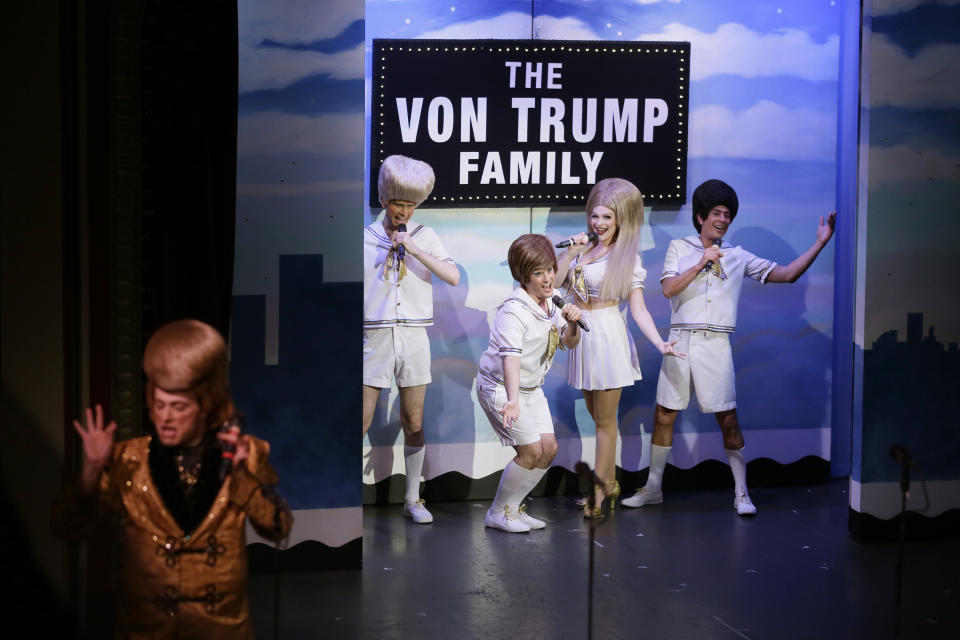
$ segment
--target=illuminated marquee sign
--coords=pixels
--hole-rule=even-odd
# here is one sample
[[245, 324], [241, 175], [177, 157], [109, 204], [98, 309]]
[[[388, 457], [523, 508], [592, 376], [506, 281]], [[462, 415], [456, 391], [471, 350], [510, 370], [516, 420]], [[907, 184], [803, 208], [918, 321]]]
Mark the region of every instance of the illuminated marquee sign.
[[690, 43], [682, 42], [634, 42], [519, 40], [373, 40], [370, 205], [379, 207], [376, 176], [383, 159], [396, 153], [426, 161], [435, 169], [436, 187], [424, 207], [541, 206], [582, 204], [593, 184], [606, 177], [624, 177], [639, 186], [647, 205], [682, 204], [685, 200]]

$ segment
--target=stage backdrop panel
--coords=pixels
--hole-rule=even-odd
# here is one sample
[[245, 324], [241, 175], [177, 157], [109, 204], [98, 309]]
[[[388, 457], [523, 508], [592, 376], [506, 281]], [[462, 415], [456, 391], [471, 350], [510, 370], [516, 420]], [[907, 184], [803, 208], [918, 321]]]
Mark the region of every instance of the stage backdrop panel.
[[942, 27], [960, 23], [960, 6], [896, 2], [875, 0], [865, 17], [861, 97], [861, 147], [858, 262], [858, 379], [862, 379], [855, 430], [851, 498], [854, 532], [896, 531], [879, 523], [900, 513], [900, 464], [890, 454], [891, 445], [902, 445], [912, 463], [913, 486], [907, 509], [916, 510], [924, 506], [924, 493], [916, 483], [925, 477], [931, 505], [923, 514], [928, 518], [956, 516], [960, 507], [960, 445], [956, 425], [960, 402], [956, 389], [960, 373], [960, 317], [955, 285], [950, 283], [956, 262], [951, 242], [960, 231], [960, 219], [953, 213], [960, 196], [960, 135], [956, 126], [960, 105], [960, 33]]
[[[372, 47], [374, 38], [418, 39], [426, 46], [441, 39], [519, 39], [594, 42], [690, 42], [689, 141], [685, 199], [704, 179], [721, 178], [738, 189], [741, 206], [727, 240], [780, 263], [787, 263], [814, 243], [818, 219], [834, 209], [839, 13], [830, 3], [798, 6], [781, 12], [762, 2], [607, 3], [542, 1], [530, 3], [450, 3], [367, 1], [367, 68], [370, 104], [374, 96]], [[487, 344], [489, 321], [511, 285], [505, 263], [507, 245], [522, 232], [543, 232], [556, 241], [585, 228], [584, 211], [571, 207], [457, 209], [440, 207], [417, 211], [413, 219], [435, 227], [463, 272], [459, 288], [435, 284], [438, 323], [430, 329], [435, 381], [427, 392], [427, 479], [453, 469], [474, 479], [499, 470], [512, 454], [498, 445], [471, 392], [477, 359]], [[737, 331], [732, 337], [737, 374], [738, 402], [750, 460], [765, 457], [787, 464], [809, 456], [830, 460], [830, 420], [833, 270], [832, 245], [796, 285], [745, 284]], [[622, 441], [617, 464], [630, 471], [646, 468], [659, 356], [629, 318], [628, 326], [638, 347], [643, 379], [624, 392], [620, 407]], [[645, 298], [664, 337], [669, 323], [669, 307], [658, 282], [668, 241], [694, 233], [689, 206], [655, 204], [646, 208], [641, 250], [648, 275]], [[545, 384], [562, 450], [554, 463], [570, 469], [579, 458], [593, 463], [595, 430], [579, 394], [565, 385], [565, 355], [559, 354]], [[390, 395], [365, 441], [365, 484], [402, 472], [402, 442]], [[708, 459], [725, 460], [715, 419], [694, 409], [682, 413], [670, 463], [686, 469]], [[376, 185], [376, 169], [368, 166], [368, 190]], [[376, 206], [368, 211], [365, 224], [381, 215]], [[452, 367], [459, 377], [455, 383], [447, 373]]]
[[239, 4], [239, 96], [236, 254], [231, 349], [231, 377], [238, 408], [246, 413], [248, 429], [270, 441], [272, 461], [281, 479], [280, 491], [296, 512], [290, 547], [312, 540], [329, 548], [322, 557], [339, 556], [333, 564], [359, 566], [362, 525], [361, 492], [357, 480], [362, 286], [358, 253], [363, 202], [363, 3], [349, 0], [311, 4], [294, 1], [242, 0]]

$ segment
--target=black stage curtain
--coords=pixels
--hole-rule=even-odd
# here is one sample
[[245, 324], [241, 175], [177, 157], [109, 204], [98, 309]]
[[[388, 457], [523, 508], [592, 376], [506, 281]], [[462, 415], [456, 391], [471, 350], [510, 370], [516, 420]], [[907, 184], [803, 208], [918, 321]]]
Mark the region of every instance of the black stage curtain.
[[237, 95], [237, 9], [235, 1], [175, 2], [152, 0], [144, 3], [141, 71], [142, 121], [142, 330], [145, 337], [166, 321], [187, 317], [203, 319], [228, 336], [233, 275], [236, 186]]
[[[237, 72], [237, 8], [235, 0], [109, 0], [96, 3], [61, 2], [64, 262], [65, 266], [66, 408], [72, 418], [90, 401], [103, 403], [106, 414], [118, 420], [121, 439], [149, 432], [140, 366], [145, 340], [163, 323], [188, 316], [210, 323], [228, 338], [232, 289], [236, 188]], [[76, 602], [86, 602], [86, 637], [110, 637], [112, 624], [112, 561], [115, 545], [108, 532], [87, 544], [86, 563], [78, 563], [76, 548], [72, 560]], [[64, 476], [72, 479], [79, 471], [80, 456], [69, 420], [65, 422]], [[88, 362], [81, 363], [82, 344], [87, 344]], [[82, 380], [89, 382], [88, 393], [81, 397]]]

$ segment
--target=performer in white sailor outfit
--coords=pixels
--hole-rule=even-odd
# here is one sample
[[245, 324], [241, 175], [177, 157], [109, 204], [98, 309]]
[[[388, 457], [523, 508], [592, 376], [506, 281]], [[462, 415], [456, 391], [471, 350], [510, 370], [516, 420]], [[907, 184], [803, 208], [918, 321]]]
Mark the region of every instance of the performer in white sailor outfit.
[[527, 234], [515, 239], [508, 252], [508, 263], [514, 279], [521, 284], [498, 308], [491, 330], [489, 348], [481, 355], [476, 386], [478, 399], [491, 424], [504, 446], [513, 446], [517, 453], [504, 469], [496, 496], [485, 517], [486, 526], [509, 532], [527, 532], [545, 527], [544, 522], [527, 514], [523, 500], [545, 474], [558, 449], [547, 400], [541, 388], [557, 347], [574, 348], [579, 341], [581, 333], [576, 323], [582, 313], [575, 305], [569, 304], [558, 310], [553, 302], [556, 259], [551, 242], [543, 235]]
[[737, 307], [744, 278], [751, 278], [763, 283], [794, 282], [807, 270], [833, 234], [835, 212], [819, 222], [816, 240], [810, 248], [786, 266], [758, 257], [738, 246], [721, 249], [721, 242], [738, 211], [738, 199], [735, 191], [725, 183], [716, 179], [706, 181], [695, 190], [692, 198], [693, 224], [698, 234], [671, 241], [666, 253], [661, 281], [664, 294], [672, 303], [670, 339], [688, 356], [685, 360], [663, 359], [658, 383], [648, 481], [635, 495], [622, 501], [624, 505], [634, 507], [662, 502], [661, 478], [672, 444], [674, 424], [678, 411], [687, 407], [693, 385], [701, 412], [714, 413], [721, 430], [735, 485], [734, 507], [739, 515], [753, 515], [757, 511], [747, 492], [744, 441], [736, 413], [735, 375], [729, 337], [736, 327]]
[[591, 329], [568, 357], [567, 379], [571, 386], [582, 391], [586, 405], [596, 425], [596, 473], [606, 484], [606, 492], [596, 487], [593, 509], [587, 502], [583, 514], [591, 519], [603, 515], [603, 494], [609, 495], [611, 510], [620, 491], [616, 476], [615, 461], [618, 430], [617, 412], [622, 388], [632, 386], [641, 376], [636, 349], [619, 306], [622, 300], [627, 300], [633, 319], [647, 338], [662, 355], [683, 357], [670, 342], [663, 342], [644, 301], [643, 290], [646, 273], [638, 253], [644, 203], [639, 190], [629, 181], [610, 177], [597, 183], [588, 195], [586, 220], [593, 239], [585, 232], [572, 236], [570, 248], [560, 256], [557, 280], [564, 283], [574, 303], [582, 310], [584, 320]]
[[363, 434], [370, 428], [380, 392], [396, 382], [398, 388], [403, 432], [406, 479], [404, 514], [418, 523], [429, 523], [434, 519], [419, 496], [419, 487], [425, 452], [422, 428], [423, 410], [426, 385], [431, 381], [429, 343], [425, 327], [433, 325], [432, 276], [454, 286], [459, 282], [459, 270], [432, 228], [409, 224], [414, 211], [428, 196], [434, 187], [434, 173], [429, 164], [403, 156], [395, 155], [386, 158], [380, 168], [378, 185], [380, 202], [386, 211], [382, 220], [364, 228], [363, 390], [362, 394]]

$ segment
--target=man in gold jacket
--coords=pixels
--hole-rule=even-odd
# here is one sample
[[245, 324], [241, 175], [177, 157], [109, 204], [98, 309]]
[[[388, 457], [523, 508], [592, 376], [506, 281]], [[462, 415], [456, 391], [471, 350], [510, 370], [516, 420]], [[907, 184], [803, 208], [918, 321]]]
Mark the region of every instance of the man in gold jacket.
[[246, 591], [246, 565], [245, 518], [263, 536], [277, 541], [288, 534], [293, 517], [273, 491], [278, 479], [268, 462], [269, 443], [224, 427], [236, 415], [227, 380], [226, 347], [218, 331], [197, 320], [181, 320], [164, 325], [149, 339], [144, 356], [148, 403], [156, 434], [114, 444], [115, 422], [105, 424], [102, 407], [87, 409], [85, 424], [73, 423], [84, 444], [84, 465], [78, 483], [68, 488], [54, 515], [54, 527], [65, 536], [82, 537], [102, 514], [119, 511], [123, 515], [121, 576], [116, 629], [117, 638], [252, 638]]

